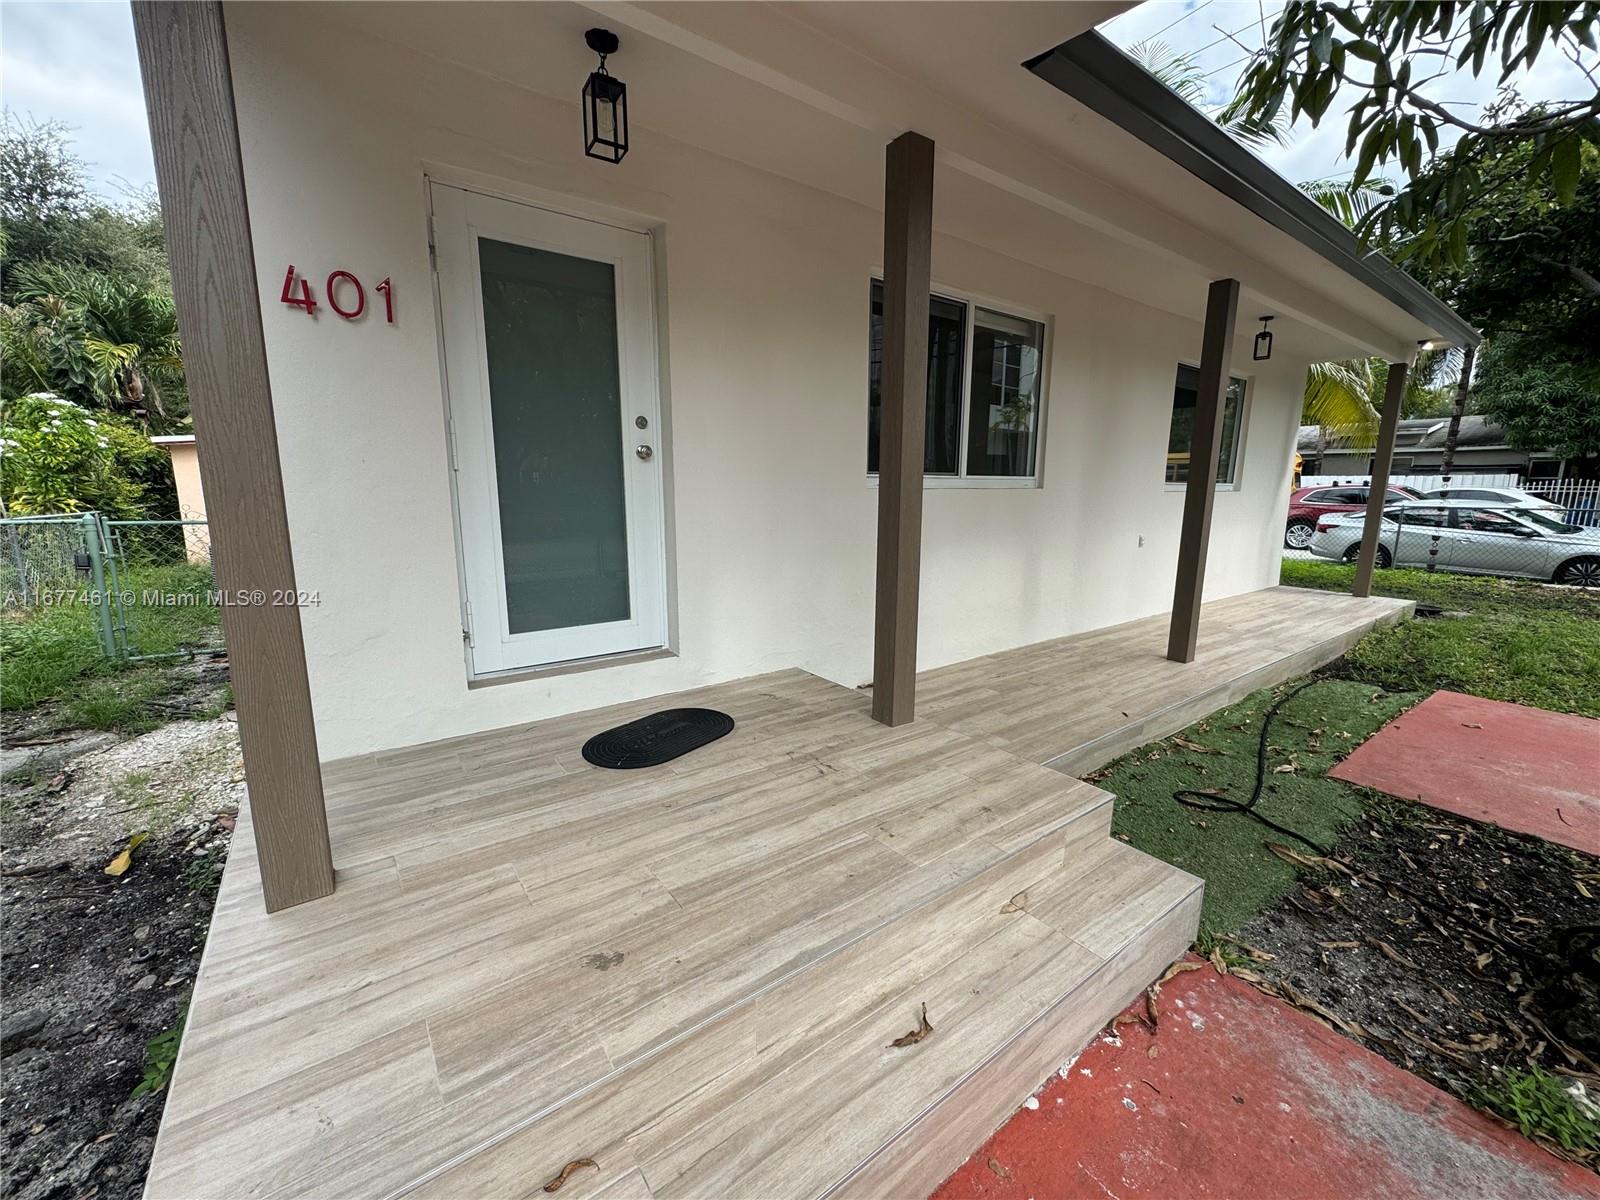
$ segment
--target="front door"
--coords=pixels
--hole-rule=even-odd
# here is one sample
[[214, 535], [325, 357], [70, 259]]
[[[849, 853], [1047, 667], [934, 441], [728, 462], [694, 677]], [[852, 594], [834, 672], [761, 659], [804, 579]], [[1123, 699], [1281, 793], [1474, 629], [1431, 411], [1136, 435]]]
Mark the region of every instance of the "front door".
[[656, 647], [665, 644], [664, 560], [651, 240], [642, 233], [435, 183], [431, 188], [460, 537], [467, 604], [467, 637], [473, 674], [478, 675]]

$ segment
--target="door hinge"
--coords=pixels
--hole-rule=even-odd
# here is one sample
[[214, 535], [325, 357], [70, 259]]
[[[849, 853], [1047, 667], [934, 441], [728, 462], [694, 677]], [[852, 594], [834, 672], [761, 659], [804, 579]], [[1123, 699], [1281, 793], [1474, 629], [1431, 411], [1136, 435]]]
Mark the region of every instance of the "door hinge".
[[427, 238], [430, 263], [430, 270], [437, 274], [437, 257], [436, 238], [433, 213], [428, 214], [428, 233]]
[[458, 472], [459, 468], [456, 431], [452, 417], [447, 417], [447, 438], [451, 470]]
[[463, 604], [464, 616], [464, 626], [462, 630], [462, 636], [464, 641], [469, 647], [473, 645], [472, 626], [472, 617], [470, 600], [464, 600]]

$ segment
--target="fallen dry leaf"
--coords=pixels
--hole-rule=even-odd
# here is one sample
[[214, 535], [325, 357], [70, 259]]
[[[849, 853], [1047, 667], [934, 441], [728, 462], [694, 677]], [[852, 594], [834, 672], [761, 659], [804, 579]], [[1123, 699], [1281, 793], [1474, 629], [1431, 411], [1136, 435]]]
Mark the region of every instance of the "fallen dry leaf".
[[1260, 962], [1274, 961], [1277, 956], [1244, 942], [1238, 938], [1226, 935], [1222, 935], [1220, 939], [1226, 941], [1240, 949], [1245, 955], [1253, 961]]
[[1026, 890], [1016, 894], [998, 910], [1002, 914], [1007, 914], [1027, 911], [1028, 894]]
[[[1319, 855], [1305, 854], [1281, 843], [1264, 840], [1264, 845], [1270, 852], [1293, 865], [1310, 868], [1318, 868], [1339, 871], [1349, 875], [1349, 870], [1341, 863], [1334, 859]], [[1337, 889], [1333, 889], [1334, 896], [1340, 894]]]
[[1272, 769], [1272, 773], [1295, 773], [1298, 767], [1293, 762], [1289, 762], [1278, 765]]
[[1007, 1180], [1011, 1178], [1011, 1174], [1008, 1169], [995, 1158], [991, 1157], [987, 1161], [988, 1168], [994, 1175], [1003, 1180]]
[[1159, 987], [1179, 974], [1201, 968], [1202, 963], [1183, 960], [1179, 960], [1170, 965], [1158, 980], [1154, 986]]
[[1220, 751], [1200, 744], [1181, 736], [1174, 736], [1173, 743], [1184, 749], [1203, 754], [1218, 754]]
[[1482, 729], [1483, 727], [1481, 723], [1472, 723], [1464, 722], [1460, 724], [1465, 728], [1478, 729]]
[[64, 789], [72, 779], [72, 771], [62, 771], [53, 777], [47, 784], [45, 789], [47, 793], [58, 793]]
[[1117, 1031], [1122, 1025], [1141, 1023], [1143, 1019], [1135, 1013], [1123, 1012], [1114, 1017], [1107, 1029], [1108, 1033], [1112, 1036], [1118, 1036]]
[[547, 1193], [553, 1193], [559, 1190], [575, 1172], [586, 1167], [598, 1169], [598, 1165], [596, 1161], [590, 1158], [585, 1157], [569, 1161], [556, 1176], [543, 1185], [542, 1190]]
[[1386, 957], [1397, 964], [1413, 971], [1420, 971], [1421, 969], [1417, 964], [1402, 954], [1394, 947], [1381, 939], [1369, 938], [1368, 942], [1377, 949]]
[[896, 1039], [890, 1045], [893, 1049], [917, 1044], [926, 1038], [934, 1030], [927, 1018], [927, 1007], [925, 1001], [921, 1006], [919, 1023], [916, 1028]]
[[133, 851], [148, 839], [148, 832], [140, 832], [133, 835], [129, 840], [125, 848], [112, 859], [104, 869], [104, 873], [115, 877], [122, 875], [131, 867]]
[[1146, 993], [1146, 1008], [1150, 1029], [1155, 1030], [1158, 1024], [1157, 999], [1162, 986], [1177, 975], [1187, 971], [1198, 969], [1205, 964], [1179, 960], [1170, 965], [1160, 978], [1150, 985]]

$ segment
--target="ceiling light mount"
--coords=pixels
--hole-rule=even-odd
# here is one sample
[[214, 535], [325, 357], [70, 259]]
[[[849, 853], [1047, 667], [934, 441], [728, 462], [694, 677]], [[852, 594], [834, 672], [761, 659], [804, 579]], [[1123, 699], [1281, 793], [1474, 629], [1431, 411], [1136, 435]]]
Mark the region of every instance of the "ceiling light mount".
[[1268, 325], [1275, 318], [1270, 315], [1264, 315], [1258, 318], [1262, 323], [1262, 330], [1255, 335], [1252, 356], [1254, 361], [1269, 361], [1272, 353], [1273, 337]]
[[621, 40], [612, 31], [602, 28], [591, 28], [584, 33], [585, 45], [599, 57], [599, 62], [582, 89], [585, 155], [614, 164], [619, 163], [629, 150], [626, 84], [610, 74], [606, 66], [606, 58], [619, 50]]

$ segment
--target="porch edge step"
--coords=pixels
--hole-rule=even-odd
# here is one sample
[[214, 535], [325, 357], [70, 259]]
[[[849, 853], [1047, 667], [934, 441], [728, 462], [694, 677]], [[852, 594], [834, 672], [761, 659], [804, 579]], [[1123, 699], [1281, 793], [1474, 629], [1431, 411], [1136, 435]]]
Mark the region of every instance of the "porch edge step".
[[1182, 730], [1189, 724], [1258, 690], [1306, 672], [1335, 659], [1373, 631], [1411, 617], [1416, 605], [1407, 601], [1351, 629], [1263, 665], [1198, 694], [1179, 700], [1132, 722], [1056, 755], [1043, 764], [1047, 768], [1078, 777], [1100, 768], [1127, 751]]
[[1192, 890], [1154, 918], [1101, 968], [1056, 1000], [944, 1094], [933, 1100], [875, 1153], [822, 1195], [824, 1200], [923, 1200], [968, 1159], [1061, 1065], [1074, 1057], [1107, 1023], [1189, 948], [1197, 933], [1204, 885], [1197, 879]]

